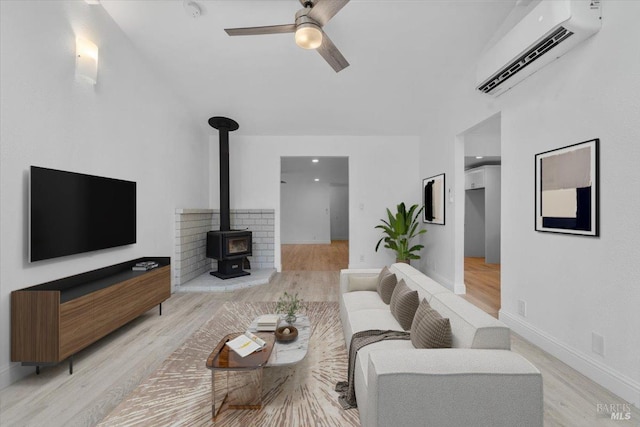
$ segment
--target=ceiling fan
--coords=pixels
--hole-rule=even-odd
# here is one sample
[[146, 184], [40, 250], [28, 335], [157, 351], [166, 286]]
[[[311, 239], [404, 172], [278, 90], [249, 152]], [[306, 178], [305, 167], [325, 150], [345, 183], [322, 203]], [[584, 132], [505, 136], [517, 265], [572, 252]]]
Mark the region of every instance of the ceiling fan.
[[295, 13], [295, 23], [282, 25], [224, 29], [229, 36], [274, 34], [283, 33], [295, 33], [295, 40], [297, 45], [306, 49], [316, 49], [335, 71], [338, 72], [349, 66], [348, 62], [321, 28], [347, 4], [350, 0], [299, 0], [304, 7]]

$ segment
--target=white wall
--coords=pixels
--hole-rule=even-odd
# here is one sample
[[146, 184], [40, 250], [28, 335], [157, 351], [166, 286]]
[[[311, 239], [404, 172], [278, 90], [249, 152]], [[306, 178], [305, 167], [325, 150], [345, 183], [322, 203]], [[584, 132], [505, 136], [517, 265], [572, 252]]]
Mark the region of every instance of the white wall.
[[484, 193], [485, 197], [485, 262], [488, 264], [500, 264], [501, 246], [501, 170], [500, 166], [484, 166], [485, 172], [485, 189]]
[[[424, 269], [442, 278], [451, 287], [459, 286], [462, 252], [457, 249], [462, 216], [456, 210], [460, 200], [461, 158], [465, 150], [460, 135], [472, 126], [501, 111], [502, 133], [502, 306], [500, 315], [514, 330], [626, 399], [640, 406], [640, 334], [636, 332], [640, 321], [640, 263], [640, 223], [637, 219], [640, 201], [634, 194], [639, 187], [640, 137], [640, 55], [636, 55], [629, 40], [640, 40], [640, 29], [636, 19], [640, 14], [640, 2], [612, 1], [603, 2], [603, 28], [598, 34], [498, 98], [474, 93], [473, 69], [430, 119], [421, 143], [421, 174], [428, 177], [445, 169], [448, 184], [454, 191], [454, 203], [448, 206], [446, 227], [428, 226], [426, 260], [437, 259], [436, 270], [427, 260], [421, 264]], [[534, 232], [534, 157], [536, 153], [595, 138], [601, 138], [600, 171], [600, 214], [601, 236], [596, 238]], [[605, 356], [599, 356], [591, 351], [591, 331], [605, 336]], [[527, 317], [517, 315], [518, 300], [527, 301]]]
[[349, 240], [349, 189], [348, 185], [337, 184], [330, 186], [330, 213], [331, 211], [330, 228], [331, 240]]
[[287, 184], [281, 184], [281, 214], [280, 218], [281, 228], [281, 244], [329, 244], [331, 239], [330, 234], [330, 187], [328, 183], [311, 181], [305, 174], [291, 173], [284, 173], [280, 176]]
[[481, 188], [482, 189], [465, 190], [465, 208], [464, 241], [464, 253], [465, 257], [485, 257], [485, 189]]
[[[280, 247], [281, 220], [280, 203], [280, 157], [285, 156], [345, 156], [349, 158], [349, 230], [350, 234], [349, 251], [349, 265], [353, 268], [381, 266], [395, 262], [395, 255], [388, 250], [374, 251], [377, 242], [381, 235], [375, 227], [386, 214], [386, 207], [394, 209], [397, 204], [403, 201], [409, 204], [420, 203], [420, 180], [418, 174], [418, 137], [383, 136], [245, 136], [231, 133], [230, 138], [230, 168], [231, 208], [276, 208], [275, 255], [276, 268], [281, 268]], [[211, 198], [214, 209], [218, 205], [219, 178], [216, 173], [211, 173]], [[218, 151], [212, 148], [210, 164], [218, 164]], [[217, 147], [218, 135], [211, 135], [211, 147]]]
[[[138, 54], [130, 42], [101, 7], [93, 7], [81, 1], [55, 2], [16, 2], [1, 1], [1, 47], [2, 57], [0, 73], [1, 94], [0, 159], [1, 170], [0, 263], [0, 388], [32, 370], [10, 363], [10, 291], [144, 256], [171, 256], [174, 242], [174, 212], [176, 207], [206, 206], [208, 202], [208, 142], [204, 128], [196, 124], [164, 82], [156, 78], [154, 71]], [[136, 181], [138, 192], [138, 221], [137, 244], [29, 264], [27, 260], [27, 195], [28, 169], [30, 164]], [[75, 81], [75, 36], [83, 36], [99, 46], [98, 85]]]
[[495, 116], [480, 124], [475, 128], [464, 134], [465, 156], [481, 156], [488, 157], [500, 156], [501, 152], [500, 123], [500, 116]]

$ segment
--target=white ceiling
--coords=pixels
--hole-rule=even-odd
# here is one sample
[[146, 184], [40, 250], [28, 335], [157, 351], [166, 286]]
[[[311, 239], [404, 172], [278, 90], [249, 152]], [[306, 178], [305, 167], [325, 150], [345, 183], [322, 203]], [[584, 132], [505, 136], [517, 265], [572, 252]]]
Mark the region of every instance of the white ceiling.
[[428, 117], [448, 91], [473, 64], [487, 42], [514, 7], [515, 0], [352, 0], [323, 28], [352, 65], [336, 74], [317, 52], [300, 49], [295, 44], [292, 34], [234, 37], [227, 36], [223, 28], [284, 24], [293, 23], [295, 12], [302, 7], [298, 0], [218, 1], [195, 0], [203, 12], [196, 20], [185, 13], [182, 0], [103, 0], [101, 4], [162, 77], [179, 94], [204, 127], [209, 117], [219, 115], [231, 117], [240, 123], [239, 133], [255, 135], [418, 135], [428, 124]]
[[[348, 185], [349, 181], [348, 176], [348, 157], [281, 157], [281, 179], [288, 183], [291, 179], [305, 180], [309, 182], [314, 182], [313, 180], [317, 178], [324, 183], [328, 183], [332, 185]], [[316, 159], [319, 161], [314, 163], [312, 159]]]

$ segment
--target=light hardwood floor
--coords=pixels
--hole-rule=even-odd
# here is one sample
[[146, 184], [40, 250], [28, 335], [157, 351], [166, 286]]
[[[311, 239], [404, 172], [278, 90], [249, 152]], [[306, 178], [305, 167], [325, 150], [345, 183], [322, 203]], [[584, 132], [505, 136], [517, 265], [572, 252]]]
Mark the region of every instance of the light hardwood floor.
[[497, 318], [501, 304], [500, 289], [500, 264], [485, 264], [485, 258], [473, 257], [466, 257], [464, 261], [464, 281], [466, 288], [466, 293], [463, 297], [486, 312]]
[[68, 366], [64, 363], [54, 367], [42, 368], [41, 375], [35, 375], [34, 368], [28, 368], [32, 374], [0, 391], [0, 426], [39, 426], [48, 427], [93, 426], [107, 414], [145, 378], [159, 367], [161, 363], [191, 335], [216, 313], [225, 301], [276, 301], [284, 291], [296, 293], [306, 301], [338, 301], [339, 272], [320, 272], [298, 271], [279, 273], [269, 284], [226, 293], [175, 293], [163, 305], [163, 315], [159, 317], [157, 307], [74, 356], [74, 375], [68, 375]]
[[[44, 368], [39, 376], [33, 374], [0, 391], [0, 426], [92, 426], [107, 414], [148, 375], [152, 372], [188, 337], [212, 317], [225, 301], [275, 301], [284, 291], [296, 292], [306, 301], [338, 301], [339, 272], [293, 271], [277, 274], [269, 284], [227, 293], [176, 293], [164, 304], [162, 316], [154, 309], [78, 354], [74, 360], [74, 375], [69, 375], [65, 364], [50, 368]], [[620, 399], [553, 357], [514, 334], [512, 341], [513, 350], [522, 354], [542, 371], [544, 379], [545, 426], [639, 426], [640, 412], [633, 407], [631, 422], [609, 420], [597, 414], [596, 405], [600, 403], [623, 403]]]
[[348, 241], [344, 240], [335, 240], [328, 244], [287, 244], [281, 245], [282, 271], [337, 271], [348, 268], [349, 257], [348, 248]]

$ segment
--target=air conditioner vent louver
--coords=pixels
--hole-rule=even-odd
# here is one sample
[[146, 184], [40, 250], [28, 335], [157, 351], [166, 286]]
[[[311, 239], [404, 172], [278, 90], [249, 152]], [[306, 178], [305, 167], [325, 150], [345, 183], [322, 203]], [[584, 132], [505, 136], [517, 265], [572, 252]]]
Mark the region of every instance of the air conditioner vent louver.
[[[543, 0], [525, 10], [517, 9], [512, 16], [516, 20], [524, 13], [523, 17], [504, 34], [501, 28], [496, 36], [500, 35], [499, 39], [486, 49], [477, 61], [475, 87], [480, 92], [494, 96], [498, 96], [514, 87], [544, 67], [550, 64], [599, 31], [602, 26], [600, 0]], [[513, 19], [505, 21], [506, 24], [512, 25]]]
[[503, 68], [492, 76], [485, 82], [477, 88], [480, 92], [489, 93], [499, 86], [517, 73], [521, 71], [555, 47], [574, 34], [574, 33], [563, 27], [560, 27], [538, 43], [515, 60]]

